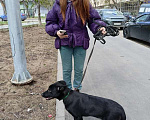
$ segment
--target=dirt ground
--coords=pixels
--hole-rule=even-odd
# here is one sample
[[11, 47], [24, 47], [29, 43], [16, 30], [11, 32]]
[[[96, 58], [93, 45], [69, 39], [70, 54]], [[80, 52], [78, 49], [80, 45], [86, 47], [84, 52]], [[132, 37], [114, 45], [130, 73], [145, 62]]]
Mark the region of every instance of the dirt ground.
[[[27, 62], [27, 68], [29, 72], [33, 78], [33, 82], [29, 84], [21, 86], [12, 85], [10, 81], [13, 75], [14, 71], [12, 54], [11, 53], [11, 48], [10, 43], [9, 34], [8, 30], [2, 31], [0, 31], [0, 120], [54, 120], [55, 118], [55, 106], [56, 102], [55, 99], [53, 100], [48, 101], [41, 97], [41, 93], [47, 89], [49, 85], [55, 82], [56, 81], [57, 69], [57, 51], [54, 47], [54, 38], [53, 38], [46, 34], [44, 27], [39, 27], [35, 26], [37, 27], [27, 27], [23, 28], [24, 34], [25, 49]], [[52, 115], [54, 117], [50, 118], [49, 119], [48, 115]]]

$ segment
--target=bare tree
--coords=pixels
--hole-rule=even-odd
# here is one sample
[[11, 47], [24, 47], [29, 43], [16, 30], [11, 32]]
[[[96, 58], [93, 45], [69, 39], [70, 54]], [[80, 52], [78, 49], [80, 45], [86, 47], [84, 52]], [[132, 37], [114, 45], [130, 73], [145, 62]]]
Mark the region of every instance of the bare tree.
[[56, 0], [43, 0], [43, 2], [41, 2], [41, 5], [47, 9], [47, 10], [51, 10], [50, 9], [53, 5], [55, 1]]
[[94, 0], [94, 6], [96, 9], [97, 4], [96, 6], [96, 1]]
[[112, 6], [111, 5], [111, 1], [113, 2], [113, 6], [117, 9], [118, 9], [117, 2], [115, 0], [105, 0], [105, 4], [106, 2], [111, 8]]
[[29, 0], [22, 0], [23, 3], [25, 7], [27, 12], [27, 16], [30, 17], [29, 8]]
[[105, 0], [105, 4], [106, 2], [110, 8], [111, 7], [110, 2], [110, 0]]
[[[41, 11], [40, 10], [41, 6], [43, 6], [47, 8], [49, 9], [49, 6], [52, 6], [54, 2], [54, 0], [33, 0], [34, 5], [36, 5], [38, 10], [38, 17], [39, 25], [41, 25], [42, 24], [41, 19]], [[46, 7], [46, 6], [47, 6], [48, 7]]]
[[113, 2], [116, 9], [118, 9], [117, 2], [116, 4], [115, 0], [112, 0], [112, 2]]
[[42, 0], [33, 0], [33, 3], [37, 6], [38, 12], [38, 17], [39, 25], [42, 25], [41, 19], [41, 15], [40, 8], [41, 4], [40, 4]]
[[5, 4], [5, 0], [0, 0], [1, 5], [2, 5], [5, 16], [7, 13]]

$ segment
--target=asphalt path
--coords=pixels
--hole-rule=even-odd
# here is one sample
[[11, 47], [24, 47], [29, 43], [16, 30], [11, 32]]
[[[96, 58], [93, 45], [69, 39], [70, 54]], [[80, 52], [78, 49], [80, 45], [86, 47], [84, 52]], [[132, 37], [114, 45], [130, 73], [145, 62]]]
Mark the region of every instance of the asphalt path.
[[[117, 102], [122, 105], [125, 110], [127, 118], [127, 120], [150, 120], [150, 46], [145, 46], [135, 42], [135, 41], [128, 40], [122, 37], [122, 33], [120, 36], [116, 37], [106, 37], [105, 39], [107, 43], [103, 46], [98, 40], [95, 46], [94, 52], [90, 61], [86, 75], [83, 82], [83, 87], [81, 92], [96, 96], [98, 96], [111, 99]], [[90, 31], [91, 40], [90, 41], [90, 47], [87, 51], [87, 58], [89, 54], [94, 41], [93, 36]], [[68, 120], [73, 120], [73, 119], [66, 111], [65, 119]], [[87, 117], [83, 119], [86, 120], [100, 120], [92, 117]]]

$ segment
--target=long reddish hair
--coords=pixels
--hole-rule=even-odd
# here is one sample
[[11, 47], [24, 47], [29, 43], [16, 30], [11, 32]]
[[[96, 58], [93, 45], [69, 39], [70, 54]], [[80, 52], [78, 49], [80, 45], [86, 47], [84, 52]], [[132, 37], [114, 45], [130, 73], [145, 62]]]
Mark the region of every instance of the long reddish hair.
[[[86, 20], [88, 20], [90, 16], [89, 12], [90, 6], [89, 7], [90, 3], [89, 0], [74, 0], [73, 3], [73, 5], [75, 9], [77, 16], [81, 18], [83, 24], [85, 24]], [[65, 16], [67, 5], [67, 0], [60, 0], [61, 13], [63, 18], [63, 21], [65, 21]]]

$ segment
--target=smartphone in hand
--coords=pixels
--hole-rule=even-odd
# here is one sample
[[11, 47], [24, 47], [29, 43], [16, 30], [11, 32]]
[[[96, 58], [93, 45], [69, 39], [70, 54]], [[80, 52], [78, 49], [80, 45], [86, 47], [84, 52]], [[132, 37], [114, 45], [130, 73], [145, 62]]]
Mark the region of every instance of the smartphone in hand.
[[62, 33], [64, 34], [62, 35], [67, 35], [67, 34], [66, 30], [59, 30], [61, 34]]

